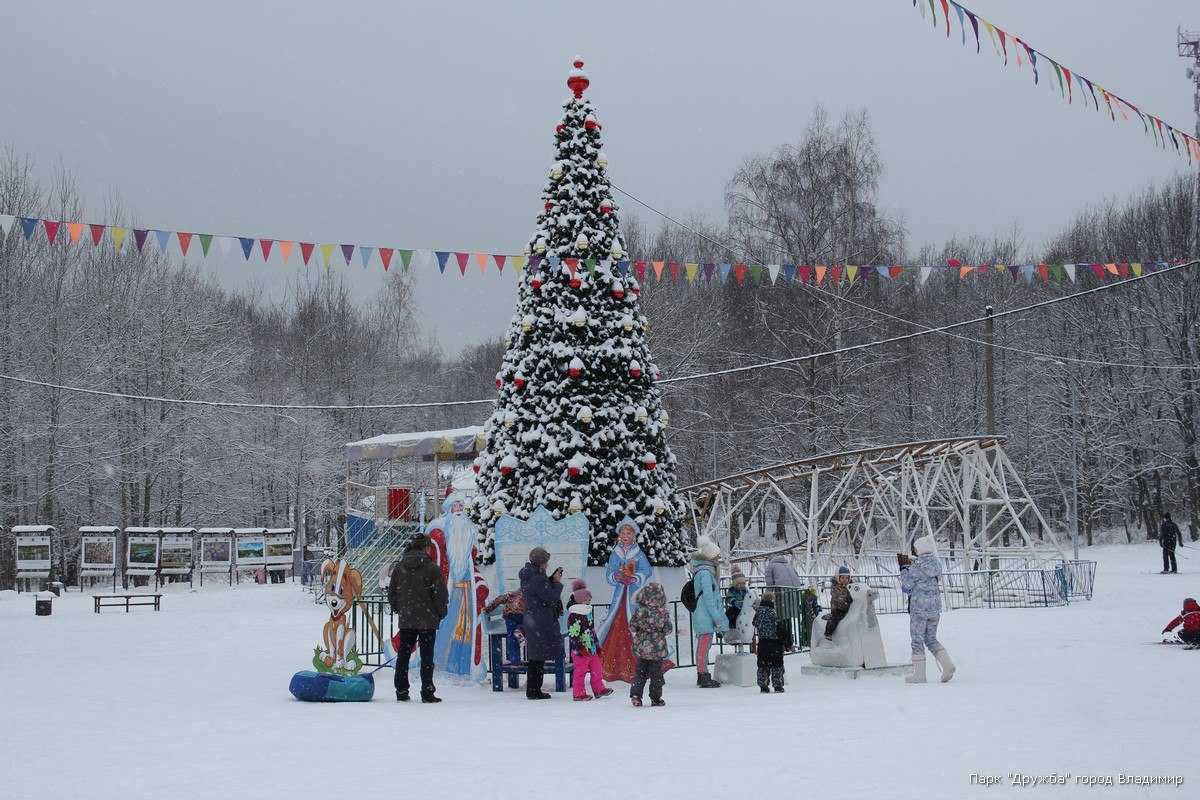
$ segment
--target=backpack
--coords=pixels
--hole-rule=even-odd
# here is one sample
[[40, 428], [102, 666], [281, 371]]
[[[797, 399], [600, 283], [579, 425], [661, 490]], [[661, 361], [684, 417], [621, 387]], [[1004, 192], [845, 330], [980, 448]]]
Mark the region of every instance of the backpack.
[[681, 593], [680, 600], [689, 613], [694, 613], [698, 604], [698, 597], [695, 588], [694, 579], [690, 579], [682, 589]]

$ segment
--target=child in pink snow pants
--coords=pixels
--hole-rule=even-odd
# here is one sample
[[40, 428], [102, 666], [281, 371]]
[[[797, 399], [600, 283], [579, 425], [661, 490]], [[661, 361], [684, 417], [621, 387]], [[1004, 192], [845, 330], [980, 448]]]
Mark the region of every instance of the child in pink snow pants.
[[[575, 579], [571, 586], [572, 593], [568, 605], [567, 629], [573, 668], [572, 682], [573, 700], [585, 701], [610, 695], [614, 691], [605, 686], [599, 648], [593, 619], [592, 596], [583, 579]], [[586, 692], [585, 679], [590, 672], [591, 696]]]

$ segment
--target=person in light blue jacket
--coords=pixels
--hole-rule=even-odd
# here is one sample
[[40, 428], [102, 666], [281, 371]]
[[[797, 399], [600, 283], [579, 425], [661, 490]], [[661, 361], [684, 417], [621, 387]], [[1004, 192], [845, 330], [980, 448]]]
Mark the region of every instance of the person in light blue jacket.
[[917, 557], [914, 561], [904, 554], [898, 554], [898, 560], [901, 570], [901, 588], [909, 598], [910, 628], [913, 673], [905, 680], [909, 683], [926, 683], [926, 648], [935, 657], [942, 672], [941, 682], [947, 682], [952, 678], [956, 669], [946, 650], [937, 639], [937, 630], [940, 619], [941, 606], [939, 580], [942, 573], [941, 564], [935, 553], [936, 547], [933, 537], [928, 535], [916, 539], [912, 545]]
[[697, 552], [693, 555], [690, 565], [693, 588], [696, 598], [696, 607], [692, 615], [692, 629], [697, 637], [696, 649], [697, 685], [702, 688], [718, 688], [721, 684], [713, 679], [708, 672], [708, 653], [714, 634], [727, 632], [729, 627], [717, 579], [717, 567], [720, 557], [720, 548], [710, 537], [699, 537]]

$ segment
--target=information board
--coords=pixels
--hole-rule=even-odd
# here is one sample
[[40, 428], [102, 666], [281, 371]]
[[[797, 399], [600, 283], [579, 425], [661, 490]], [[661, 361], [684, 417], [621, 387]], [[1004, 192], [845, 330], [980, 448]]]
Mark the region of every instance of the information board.
[[151, 575], [157, 573], [160, 538], [156, 535], [128, 535], [127, 540], [126, 565], [126, 575]]
[[293, 536], [291, 532], [285, 533], [270, 533], [265, 538], [265, 560], [268, 565], [283, 566], [292, 566], [293, 560]]
[[236, 538], [237, 545], [236, 560], [238, 568], [246, 568], [262, 566], [265, 562], [265, 535], [260, 533], [252, 534], [238, 534]]
[[181, 534], [170, 534], [162, 536], [160, 558], [160, 574], [186, 575], [191, 573], [193, 560], [193, 539], [191, 535]]
[[51, 537], [47, 534], [17, 534], [15, 538], [16, 550], [16, 564], [18, 576], [26, 577], [48, 577], [51, 563]]
[[81, 534], [80, 571], [81, 576], [108, 576], [114, 573], [116, 569], [116, 534]]
[[500, 586], [496, 594], [512, 591], [520, 588], [519, 572], [527, 562], [530, 551], [535, 547], [542, 547], [550, 553], [547, 575], [563, 567], [562, 585], [569, 586], [572, 579], [584, 576], [590, 537], [590, 526], [586, 515], [581, 512], [570, 515], [561, 520], [555, 520], [549, 511], [540, 505], [526, 521], [506, 514], [501, 516], [495, 526], [496, 579]]

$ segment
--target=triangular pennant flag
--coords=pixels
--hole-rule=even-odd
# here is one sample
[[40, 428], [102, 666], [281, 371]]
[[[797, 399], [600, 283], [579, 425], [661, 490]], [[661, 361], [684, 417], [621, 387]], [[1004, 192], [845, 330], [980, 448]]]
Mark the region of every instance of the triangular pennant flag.
[[672, 282], [677, 282], [679, 277], [681, 266], [680, 262], [674, 261], [670, 261], [668, 264], [668, 272]]
[[726, 281], [733, 266], [732, 264], [725, 262], [727, 263], [721, 263], [718, 268], [718, 274], [720, 282], [724, 283]]
[[324, 243], [319, 246], [319, 250], [321, 254], [323, 265], [328, 269], [331, 265], [331, 261], [335, 245], [331, 243]]
[[617, 263], [618, 274], [623, 277], [628, 275], [630, 270], [631, 264], [630, 260], [622, 260]]
[[1018, 280], [1020, 273], [1020, 267], [1016, 265], [1009, 265], [1007, 268], [1010, 275], [1013, 281], [1015, 282]]
[[466, 252], [455, 252], [455, 257], [458, 263], [461, 275], [465, 276], [465, 270], [470, 254]]
[[1091, 263], [1090, 267], [1095, 277], [1099, 279], [1103, 280], [1105, 276], [1105, 265], [1098, 263]]
[[1141, 277], [1143, 273], [1143, 264], [1139, 262], [1135, 262], [1130, 264], [1131, 270], [1135, 277]]
[[733, 271], [736, 282], [740, 285], [744, 282], [745, 277], [747, 273], [747, 266], [743, 263], [736, 263], [733, 268]]
[[685, 265], [685, 271], [686, 279], [689, 284], [694, 283], [699, 271], [699, 262], [687, 262]]
[[1107, 263], [1103, 266], [1107, 272], [1112, 275], [1119, 275], [1119, 266], [1115, 263]]
[[123, 245], [128, 233], [128, 229], [123, 227], [110, 227], [110, 234], [114, 248], [119, 253], [122, 249]]
[[502, 274], [505, 265], [506, 259], [506, 255], [498, 254], [493, 254], [492, 258], [496, 265], [498, 272]]
[[571, 277], [574, 278], [578, 268], [579, 260], [575, 258], [568, 258], [564, 259], [563, 258], [561, 263], [565, 264]]
[[850, 265], [846, 265], [845, 272], [847, 279], [850, 284], [854, 283], [857, 277], [859, 270], [859, 266]]
[[796, 269], [795, 265], [789, 264], [782, 265], [782, 272], [785, 282], [791, 282], [795, 279], [796, 273]]
[[148, 233], [148, 229], [133, 229], [136, 248], [139, 252], [143, 249]]
[[385, 272], [389, 270], [390, 262], [395, 248], [385, 247], [379, 247], [379, 255]]
[[[1021, 273], [1027, 284], [1031, 284], [1033, 280], [1033, 276], [1035, 271], [1035, 265], [1031, 264], [1021, 266]], [[1015, 274], [1014, 279], [1015, 281]]]
[[268, 261], [270, 256], [270, 252], [275, 241], [271, 239], [260, 238], [259, 243], [264, 262]]
[[[817, 265], [814, 269], [814, 282], [818, 285], [822, 284], [829, 269], [826, 265]], [[833, 265], [830, 276], [831, 282], [835, 285], [839, 283], [842, 275], [843, 269], [841, 265]]]
[[181, 232], [183, 231], [175, 233], [182, 256], [186, 256], [188, 251], [193, 234], [188, 232]]
[[61, 222], [44, 219], [42, 221], [47, 237], [48, 242], [52, 244], [55, 242], [60, 225]]
[[300, 242], [300, 247], [303, 263], [308, 266], [315, 247], [315, 243], [304, 242]]
[[361, 262], [363, 267], [368, 268], [370, 260], [374, 252], [375, 247], [365, 246], [361, 246], [359, 250]]
[[39, 220], [35, 218], [20, 217], [20, 222], [25, 240], [27, 240], [31, 238], [38, 224]]
[[212, 242], [214, 238], [212, 234], [202, 233], [197, 235], [200, 240], [203, 256], [207, 257]]
[[165, 253], [168, 249], [171, 231], [159, 230], [155, 229], [154, 233], [159, 246], [160, 251]]
[[1039, 263], [1037, 266], [1037, 272], [1043, 283], [1049, 281], [1050, 270], [1047, 264], [1043, 263]]
[[904, 267], [901, 265], [892, 265], [889, 269], [889, 273], [890, 277], [894, 280], [900, 277], [904, 271]]
[[524, 272], [526, 264], [526, 257], [522, 255], [514, 255], [510, 260], [516, 275], [520, 276]]
[[438, 262], [439, 270], [444, 275], [446, 264], [450, 254], [448, 251], [434, 251]]
[[645, 282], [646, 265], [646, 261], [635, 261], [634, 266], [634, 272], [636, 277], [639, 282]]
[[960, 280], [964, 279], [968, 275], [973, 271], [974, 267], [970, 265], [960, 265], [958, 271]]
[[15, 217], [12, 215], [4, 214], [0, 214], [0, 232], [1, 230], [6, 237], [15, 222]]
[[101, 240], [102, 240], [106, 226], [102, 224], [89, 224], [89, 229], [91, 237], [92, 243], [95, 246], [99, 246]]
[[666, 263], [665, 261], [660, 260], [658, 261], [652, 261], [651, 264], [657, 280], [661, 281], [661, 276]]
[[219, 236], [216, 240], [220, 254], [224, 257], [227, 257], [231, 251], [234, 241], [233, 237], [223, 236]]
[[481, 252], [477, 252], [473, 255], [479, 267], [481, 273], [485, 272], [487, 264], [489, 258], [489, 254]]
[[340, 247], [344, 260], [346, 266], [349, 266], [352, 259], [355, 248], [354, 244], [341, 244]]
[[768, 276], [772, 285], [776, 283], [777, 278], [780, 271], [780, 265], [773, 265], [767, 265]]
[[[875, 271], [880, 277], [887, 278], [891, 278], [890, 272], [887, 266], [883, 265], [875, 265]], [[866, 269], [870, 269], [869, 265]]]
[[707, 283], [711, 283], [712, 278], [716, 268], [715, 264], [711, 263], [705, 263], [703, 266], [703, 274]]
[[812, 272], [812, 267], [806, 264], [799, 266], [798, 271], [799, 279], [800, 283], [805, 284], [809, 283]]
[[1063, 264], [1063, 269], [1065, 273], [1071, 282], [1074, 283], [1076, 279], [1076, 264]]
[[597, 260], [593, 258], [588, 258], [583, 262], [590, 278], [594, 278], [597, 265]]
[[558, 255], [551, 255], [546, 260], [546, 271], [549, 273], [556, 273], [562, 264], [562, 261]]
[[758, 264], [750, 264], [750, 272], [751, 282], [754, 284], [761, 283], [762, 265]]
[[1065, 271], [1062, 264], [1051, 264], [1049, 267], [1050, 278], [1054, 281], [1060, 283], [1065, 279]]
[[285, 265], [289, 260], [294, 244], [291, 240], [279, 240], [277, 243], [281, 255], [282, 261]]
[[919, 286], [924, 286], [928, 279], [932, 271], [932, 267], [928, 266], [920, 266], [918, 272], [918, 282]]
[[67, 223], [67, 227], [70, 241], [73, 244], [78, 244], [83, 228], [83, 223], [76, 222]]
[[254, 237], [237, 237], [244, 255], [244, 259], [248, 261], [254, 245]]
[[[410, 267], [414, 250], [409, 249], [398, 249], [397, 252], [400, 257], [402, 265], [407, 271]], [[444, 271], [444, 264], [443, 269]]]
[[951, 31], [951, 27], [949, 15], [949, 4], [948, 0], [941, 0], [941, 4], [943, 9], [943, 15], [945, 20], [946, 34], [948, 39]]

